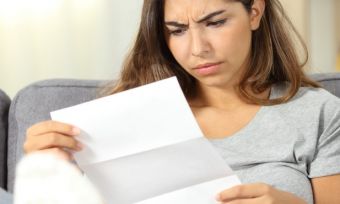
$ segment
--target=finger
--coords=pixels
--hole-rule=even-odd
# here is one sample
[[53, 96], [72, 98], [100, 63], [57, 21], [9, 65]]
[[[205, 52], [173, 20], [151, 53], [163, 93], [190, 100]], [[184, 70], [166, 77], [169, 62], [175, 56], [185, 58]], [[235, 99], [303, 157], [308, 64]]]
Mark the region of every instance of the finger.
[[28, 140], [27, 141], [24, 145], [25, 152], [28, 153], [34, 151], [52, 148], [54, 147], [71, 149], [76, 151], [80, 151], [82, 149], [82, 145], [76, 139], [57, 133], [47, 133], [49, 134], [41, 135], [37, 136]]
[[223, 191], [217, 195], [216, 199], [219, 201], [227, 202], [238, 199], [249, 199], [263, 196], [271, 191], [272, 187], [266, 184], [258, 183], [254, 184], [251, 184], [239, 185]]
[[82, 146], [75, 138], [66, 136], [61, 134], [55, 133], [50, 133], [46, 135], [37, 136], [40, 137], [44, 137], [44, 139], [42, 145], [43, 149], [54, 147], [65, 148], [71, 149], [76, 151], [80, 151], [82, 147]]
[[227, 202], [223, 202], [220, 204], [263, 204], [265, 203], [261, 196], [260, 198], [246, 199], [239, 199]]
[[72, 126], [72, 125], [59, 122], [51, 120], [47, 121], [44, 121], [36, 124], [29, 128], [26, 133], [27, 133], [27, 136], [35, 136], [45, 134], [51, 132], [57, 132], [65, 135], [74, 136], [75, 136], [81, 133], [80, 132], [79, 128]]

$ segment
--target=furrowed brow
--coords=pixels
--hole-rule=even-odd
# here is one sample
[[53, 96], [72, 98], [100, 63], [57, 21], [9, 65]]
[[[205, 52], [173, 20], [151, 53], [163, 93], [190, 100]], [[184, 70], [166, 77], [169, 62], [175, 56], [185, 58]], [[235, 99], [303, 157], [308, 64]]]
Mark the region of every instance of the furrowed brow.
[[[225, 12], [227, 10], [220, 10], [213, 12], [203, 17], [197, 21], [197, 23], [201, 23], [206, 21], [212, 18]], [[176, 22], [177, 21], [167, 21], [166, 20], [165, 25], [178, 27], [181, 28], [187, 28], [188, 26], [188, 25]]]
[[218, 10], [220, 11], [216, 11], [209, 14], [203, 17], [197, 21], [197, 23], [201, 23], [206, 21], [212, 18], [225, 12], [227, 10]]
[[188, 25], [180, 23], [173, 21], [167, 21], [169, 22], [165, 22], [165, 25], [178, 27], [181, 28], [187, 28], [188, 26]]

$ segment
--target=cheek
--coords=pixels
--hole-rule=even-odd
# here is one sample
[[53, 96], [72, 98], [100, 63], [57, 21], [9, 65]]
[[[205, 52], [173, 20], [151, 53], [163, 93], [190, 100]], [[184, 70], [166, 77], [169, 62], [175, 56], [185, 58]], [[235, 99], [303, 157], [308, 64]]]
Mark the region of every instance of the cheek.
[[173, 40], [169, 40], [168, 45], [169, 49], [176, 60], [182, 67], [186, 67], [186, 65], [188, 62], [188, 52], [189, 54], [188, 47], [188, 41], [185, 39], [171, 39]]
[[216, 50], [216, 55], [221, 58], [226, 58], [227, 61], [231, 64], [237, 65], [241, 64], [246, 60], [248, 55], [250, 51], [251, 41], [251, 30], [247, 27], [236, 27], [232, 29], [226, 29], [222, 31], [218, 38], [212, 38], [214, 39], [214, 43]]

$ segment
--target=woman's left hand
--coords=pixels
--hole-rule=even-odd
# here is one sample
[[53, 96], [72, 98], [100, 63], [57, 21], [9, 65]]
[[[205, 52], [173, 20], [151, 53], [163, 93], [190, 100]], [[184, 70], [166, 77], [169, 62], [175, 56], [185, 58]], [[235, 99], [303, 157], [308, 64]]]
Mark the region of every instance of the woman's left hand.
[[232, 204], [285, 204], [289, 203], [300, 204], [306, 204], [306, 202], [300, 198], [296, 196], [291, 193], [279, 190], [269, 185], [262, 183], [256, 183], [254, 184], [248, 184], [236, 186], [229, 189], [225, 190], [218, 194], [216, 198], [219, 202], [223, 203]]

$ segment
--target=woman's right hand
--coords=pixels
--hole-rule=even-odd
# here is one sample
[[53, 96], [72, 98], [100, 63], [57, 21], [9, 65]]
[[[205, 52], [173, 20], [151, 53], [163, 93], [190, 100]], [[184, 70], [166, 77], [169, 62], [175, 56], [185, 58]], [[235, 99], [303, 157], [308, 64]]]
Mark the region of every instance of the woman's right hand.
[[71, 125], [51, 120], [47, 121], [44, 121], [36, 124], [27, 129], [26, 134], [26, 139], [24, 143], [24, 150], [26, 154], [36, 152], [40, 152], [51, 153], [56, 155], [64, 159], [68, 160], [72, 160], [72, 157], [69, 151], [65, 151], [67, 150], [80, 151], [82, 146], [75, 138], [80, 132], [79, 128], [75, 127]]

